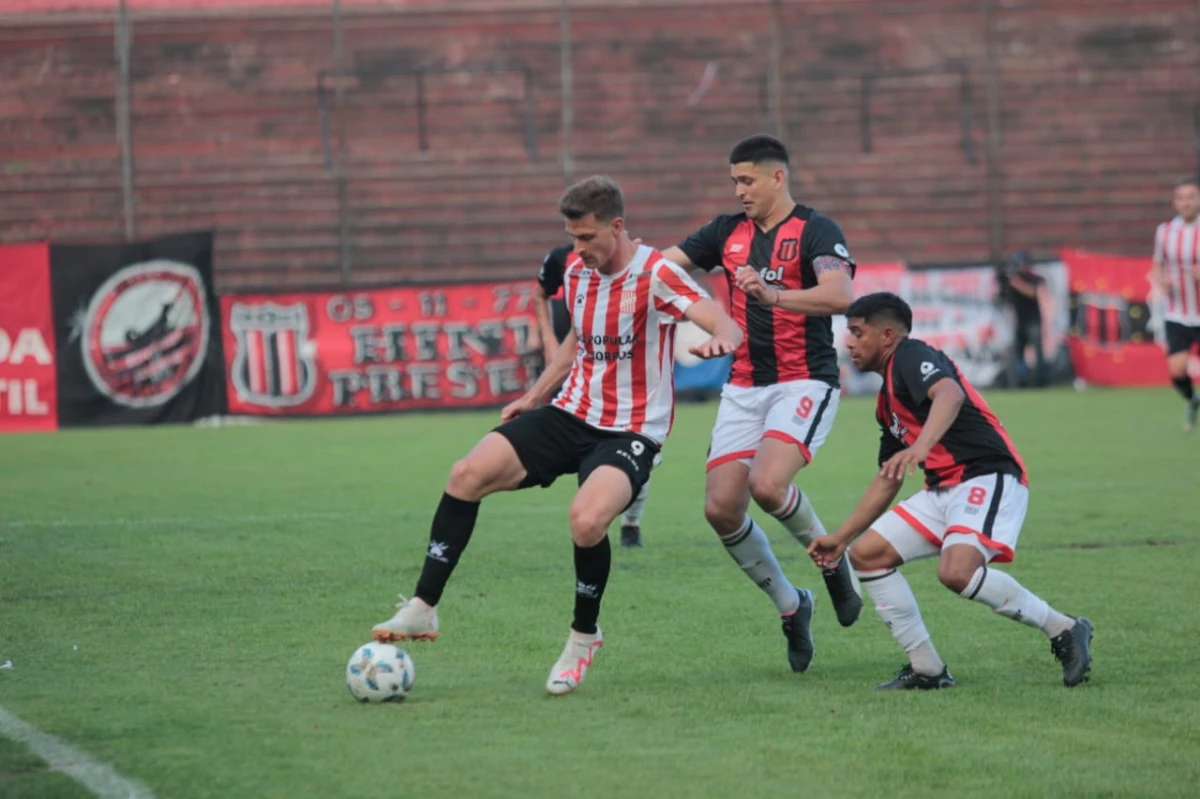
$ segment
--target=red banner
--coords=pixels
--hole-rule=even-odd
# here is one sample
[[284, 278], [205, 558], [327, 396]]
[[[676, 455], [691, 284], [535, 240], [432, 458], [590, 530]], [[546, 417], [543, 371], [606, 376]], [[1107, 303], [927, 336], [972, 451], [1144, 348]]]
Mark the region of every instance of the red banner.
[[50, 295], [50, 274], [48, 244], [30, 244], [0, 246], [0, 432], [31, 430], [53, 430], [57, 428], [57, 395], [54, 324]]
[[1077, 377], [1095, 385], [1126, 386], [1164, 385], [1168, 380], [1163, 348], [1153, 340], [1148, 299], [1150, 258], [1113, 256], [1074, 250], [1062, 251], [1062, 258], [1067, 267], [1073, 308], [1069, 345], [1072, 361]]
[[528, 346], [535, 324], [532, 308], [534, 281], [409, 287], [335, 293], [302, 293], [223, 296], [221, 302], [229, 413], [265, 415], [336, 414], [499, 405], [520, 396], [539, 376], [543, 358]]

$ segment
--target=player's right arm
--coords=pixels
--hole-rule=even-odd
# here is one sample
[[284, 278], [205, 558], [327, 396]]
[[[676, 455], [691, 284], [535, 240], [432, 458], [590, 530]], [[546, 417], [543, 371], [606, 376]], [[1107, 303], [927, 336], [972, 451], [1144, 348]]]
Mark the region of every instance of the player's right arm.
[[904, 481], [877, 473], [870, 483], [853, 511], [843, 524], [834, 533], [816, 538], [809, 544], [808, 552], [816, 564], [823, 569], [836, 565], [844, 552], [856, 538], [869, 529], [873, 523], [889, 509]]
[[718, 216], [694, 232], [678, 245], [670, 247], [662, 251], [663, 257], [686, 270], [702, 270], [708, 273], [722, 265], [724, 241], [728, 224], [728, 217]]
[[558, 348], [552, 361], [548, 363], [536, 382], [523, 396], [504, 407], [501, 412], [502, 421], [506, 422], [522, 414], [536, 409], [545, 404], [553, 392], [559, 388], [570, 373], [575, 357], [577, 346], [577, 336], [573, 329]]
[[[873, 524], [890, 506], [903, 483], [903, 479], [894, 479], [881, 472], [877, 472], [853, 511], [843, 524], [833, 533], [819, 537], [810, 543], [807, 551], [819, 567], [827, 568], [836, 564], [850, 544]], [[881, 431], [878, 458], [880, 468], [903, 449], [903, 444], [889, 431], [886, 419], [877, 416]]]
[[692, 270], [697, 268], [696, 266], [682, 249], [676, 245], [661, 251], [664, 258], [673, 262], [686, 270]]

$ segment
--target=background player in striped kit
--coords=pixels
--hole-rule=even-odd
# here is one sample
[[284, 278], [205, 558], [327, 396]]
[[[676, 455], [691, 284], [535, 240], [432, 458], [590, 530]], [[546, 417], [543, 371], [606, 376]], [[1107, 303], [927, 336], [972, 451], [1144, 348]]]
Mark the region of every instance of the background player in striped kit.
[[1164, 302], [1168, 368], [1171, 381], [1186, 403], [1183, 427], [1188, 431], [1194, 429], [1200, 407], [1200, 397], [1196, 396], [1188, 368], [1189, 353], [1200, 344], [1200, 225], [1197, 221], [1200, 210], [1200, 183], [1195, 179], [1189, 178], [1177, 182], [1174, 192], [1174, 207], [1178, 215], [1156, 229], [1152, 278]]
[[[705, 515], [736, 563], [771, 598], [781, 616], [789, 663], [793, 671], [807, 671], [814, 653], [811, 629], [814, 595], [806, 589], [796, 590], [783, 572], [764, 532], [747, 513], [751, 497], [804, 545], [826, 532], [807, 495], [792, 484], [797, 473], [813, 459], [831, 429], [839, 403], [839, 372], [830, 316], [845, 310], [853, 298], [852, 276], [855, 268], [840, 227], [830, 219], [792, 200], [789, 187], [789, 156], [784, 144], [774, 137], [756, 134], [737, 143], [729, 154], [730, 172], [743, 213], [719, 216], [663, 255], [682, 266], [710, 270], [722, 268], [729, 284], [732, 315], [746, 333], [724, 389], [714, 425], [707, 465]], [[823, 575], [841, 625], [853, 625], [863, 605], [845, 560], [831, 563]]]
[[[877, 401], [876, 418], [882, 430], [877, 473], [852, 514], [834, 534], [816, 539], [808, 549], [819, 566], [838, 558], [865, 531], [850, 551], [850, 558], [879, 615], [910, 659], [894, 680], [877, 686], [881, 689], [939, 689], [953, 686], [955, 682], [934, 648], [908, 583], [895, 569], [908, 561], [938, 556], [938, 578], [950, 590], [989, 607], [999, 614], [1043, 631], [1051, 640], [1051, 651], [1062, 665], [1064, 685], [1071, 687], [1084, 682], [1090, 669], [1092, 625], [1087, 619], [1069, 617], [1055, 610], [1007, 574], [988, 567], [991, 562], [1011, 562], [1027, 509], [1028, 493], [1025, 465], [1000, 421], [948, 356], [910, 336], [912, 309], [894, 293], [875, 293], [857, 299], [847, 311], [850, 355], [858, 369], [880, 373], [884, 379]], [[926, 488], [888, 511], [906, 476], [922, 468], [926, 477]]]
[[[572, 316], [572, 331], [529, 393], [502, 409], [502, 423], [453, 467], [433, 521], [427, 553], [413, 599], [402, 600], [394, 617], [374, 626], [372, 636], [381, 641], [433, 639], [439, 635], [437, 608], [446, 584], [474, 530], [481, 500], [494, 492], [550, 485], [563, 474], [578, 474], [579, 488], [569, 510], [576, 578], [574, 616], [566, 645], [545, 684], [551, 695], [570, 693], [581, 683], [604, 639], [596, 622], [611, 565], [607, 526], [628, 506], [647, 479], [673, 419], [673, 343], [676, 322], [687, 318], [713, 336], [689, 351], [701, 358], [718, 357], [735, 351], [742, 341], [741, 329], [678, 267], [652, 248], [632, 243], [624, 227], [624, 200], [619, 186], [608, 177], [594, 176], [569, 187], [558, 205], [575, 248], [565, 273], [565, 293]], [[545, 398], [562, 385], [549, 406]]]
[[[545, 256], [537, 277], [535, 287], [534, 311], [546, 365], [551, 363], [558, 348], [571, 331], [571, 315], [561, 294], [567, 262], [573, 251], [573, 244], [566, 244], [551, 249]], [[621, 514], [620, 537], [620, 546], [627, 548], [643, 546], [641, 522], [650, 488], [650, 482], [646, 481], [631, 505]]]

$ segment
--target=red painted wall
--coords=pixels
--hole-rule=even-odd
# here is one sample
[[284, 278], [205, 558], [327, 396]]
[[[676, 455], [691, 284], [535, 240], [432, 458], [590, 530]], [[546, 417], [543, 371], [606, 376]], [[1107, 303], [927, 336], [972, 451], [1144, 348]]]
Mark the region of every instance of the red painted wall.
[[[345, 89], [346, 192], [342, 198], [324, 152], [316, 89], [318, 72], [333, 68], [331, 18], [310, 9], [266, 14], [135, 15], [131, 89], [138, 234], [216, 226], [223, 286], [338, 281], [339, 237], [344, 230], [355, 281], [532, 273], [545, 249], [561, 240], [554, 206], [562, 186], [562, 97], [557, 2], [530, 2], [525, 9], [451, 11], [435, 6], [346, 11], [344, 22], [345, 63], [360, 73]], [[989, 257], [989, 224], [1001, 224], [1002, 249], [1022, 247], [1047, 256], [1064, 245], [1135, 254], [1148, 251], [1154, 224], [1169, 214], [1170, 183], [1196, 168], [1195, 123], [1200, 87], [1197, 4], [1191, 0], [1145, 0], [1135, 14], [1103, 0], [1047, 0], [997, 9], [991, 39], [997, 70], [999, 141], [995, 206], [989, 210], [987, 185], [987, 40], [980, 3], [962, 1], [844, 0], [828, 4], [782, 3], [782, 122], [796, 156], [795, 195], [838, 219], [860, 260], [975, 261]], [[623, 181], [634, 233], [665, 247], [717, 212], [734, 210], [724, 159], [735, 138], [773, 126], [768, 87], [771, 20], [766, 2], [683, 3], [665, 1], [624, 7], [576, 2], [571, 21], [574, 63], [574, 129], [569, 141], [577, 175], [605, 171]], [[112, 238], [123, 234], [120, 161], [114, 107], [116, 76], [112, 20], [64, 15], [0, 27], [0, 143], [0, 238]], [[388, 72], [483, 68], [508, 68], [502, 73], [450, 72], [424, 78], [427, 150], [419, 149], [416, 79]], [[869, 151], [864, 151], [863, 77], [871, 75]], [[527, 152], [528, 133], [536, 140], [536, 159]], [[967, 151], [961, 126], [970, 119]]]

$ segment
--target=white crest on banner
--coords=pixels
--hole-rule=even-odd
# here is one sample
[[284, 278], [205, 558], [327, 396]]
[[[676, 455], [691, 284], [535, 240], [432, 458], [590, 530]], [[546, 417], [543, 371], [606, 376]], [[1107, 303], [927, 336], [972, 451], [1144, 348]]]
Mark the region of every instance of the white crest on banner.
[[210, 325], [203, 278], [194, 266], [172, 260], [158, 259], [129, 265], [109, 277], [92, 296], [80, 320], [81, 357], [86, 371], [95, 388], [114, 402], [130, 408], [147, 408], [163, 405], [175, 396], [199, 374], [207, 354]]
[[315, 344], [309, 338], [310, 325], [306, 305], [301, 302], [283, 305], [268, 301], [254, 304], [235, 302], [231, 305], [228, 324], [237, 341], [231, 368], [230, 379], [239, 398], [245, 402], [272, 408], [287, 408], [302, 404], [312, 396], [317, 384], [317, 368], [315, 360]]

